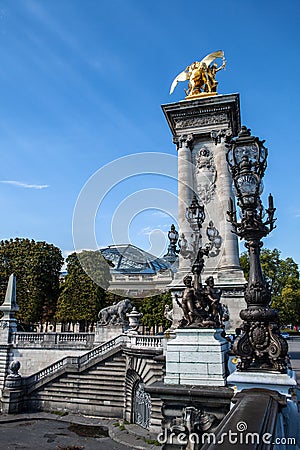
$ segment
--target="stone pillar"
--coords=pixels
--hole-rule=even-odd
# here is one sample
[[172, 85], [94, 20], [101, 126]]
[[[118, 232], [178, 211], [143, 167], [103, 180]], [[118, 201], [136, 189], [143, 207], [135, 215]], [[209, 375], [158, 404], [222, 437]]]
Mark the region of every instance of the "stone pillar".
[[[162, 106], [178, 150], [178, 190], [179, 202], [178, 219], [179, 235], [185, 234], [187, 252], [184, 258], [182, 249], [179, 258], [179, 268], [170, 286], [170, 291], [184, 290], [183, 278], [191, 269], [193, 262], [193, 245], [195, 238], [190, 226], [185, 217], [186, 209], [190, 205], [193, 193], [197, 196], [199, 203], [203, 204], [206, 217], [202, 227], [202, 245], [211, 244], [211, 250], [206, 260], [202, 278], [203, 282], [210, 276], [214, 277], [216, 287], [222, 289], [222, 301], [228, 306], [230, 319], [225, 328], [234, 331], [240, 324], [239, 311], [245, 307], [243, 295], [245, 281], [244, 276], [239, 264], [238, 237], [231, 232], [231, 226], [227, 221], [228, 202], [232, 196], [232, 179], [227, 166], [226, 156], [227, 150], [225, 146], [224, 137], [230, 133], [233, 137], [238, 134], [240, 127], [240, 115], [239, 94], [222, 95], [218, 94], [190, 100], [186, 100]], [[175, 300], [173, 304], [174, 317], [182, 313]]]
[[19, 308], [16, 302], [16, 278], [13, 273], [9, 278], [5, 299], [3, 303], [0, 307], [0, 309], [3, 313], [3, 316], [0, 321], [0, 343], [9, 343], [9, 338], [11, 334], [17, 331], [17, 321], [15, 318], [15, 314], [19, 309]]
[[22, 411], [23, 403], [22, 376], [18, 372], [20, 368], [20, 361], [12, 361], [9, 368], [10, 374], [6, 378], [5, 382], [5, 386], [2, 393], [1, 404], [2, 402], [2, 413], [10, 414], [11, 413], [15, 414]]
[[12, 350], [12, 336], [17, 330], [17, 321], [15, 318], [15, 314], [19, 309], [19, 308], [16, 302], [16, 278], [13, 273], [9, 278], [5, 299], [3, 303], [0, 307], [0, 310], [3, 312], [3, 316], [0, 320], [0, 390], [3, 388], [8, 371], [8, 364], [12, 361], [13, 357]]
[[[174, 143], [176, 143], [178, 152], [178, 218], [179, 236], [182, 244], [183, 237], [182, 233], [187, 241], [187, 242], [191, 242], [192, 231], [186, 217], [186, 210], [193, 198], [193, 182], [192, 159], [191, 153], [193, 141], [193, 134], [181, 135], [178, 137], [174, 138]], [[190, 271], [190, 263], [189, 259], [184, 259], [179, 253], [179, 270], [181, 278]]]
[[244, 283], [245, 281], [240, 269], [238, 242], [237, 236], [232, 231], [232, 225], [227, 219], [227, 214], [229, 199], [235, 201], [234, 198], [232, 186], [232, 179], [230, 174], [226, 157], [227, 150], [225, 139], [231, 135], [231, 130], [222, 129], [211, 133], [215, 146], [214, 159], [217, 172], [216, 188], [218, 193], [218, 200], [220, 208], [220, 233], [223, 239], [224, 244], [220, 260], [220, 267], [219, 282], [225, 274], [225, 282], [234, 281], [238, 283]]

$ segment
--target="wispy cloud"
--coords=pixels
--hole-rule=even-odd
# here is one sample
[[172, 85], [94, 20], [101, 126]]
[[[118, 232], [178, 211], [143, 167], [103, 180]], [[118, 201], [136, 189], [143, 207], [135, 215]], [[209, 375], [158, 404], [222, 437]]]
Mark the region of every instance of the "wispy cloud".
[[45, 185], [31, 184], [21, 182], [12, 180], [0, 180], [1, 183], [8, 184], [19, 187], [23, 188], [32, 189], [44, 189], [49, 187], [49, 185]]
[[170, 217], [168, 213], [161, 211], [156, 211], [151, 214], [153, 217], [157, 217], [168, 218]]
[[154, 227], [152, 227], [148, 226], [141, 229], [138, 234], [140, 235], [149, 236], [153, 233], [161, 233], [165, 234], [164, 228], [165, 229], [166, 229], [170, 226], [161, 224]]

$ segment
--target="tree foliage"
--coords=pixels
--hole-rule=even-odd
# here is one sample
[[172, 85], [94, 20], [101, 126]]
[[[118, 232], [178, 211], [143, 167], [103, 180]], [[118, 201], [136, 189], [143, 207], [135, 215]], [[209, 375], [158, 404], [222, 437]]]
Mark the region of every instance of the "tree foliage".
[[[261, 262], [263, 274], [266, 280], [270, 285], [272, 293], [272, 307], [278, 310], [281, 324], [296, 324], [300, 323], [300, 292], [299, 269], [297, 263], [290, 257], [283, 259], [280, 256], [281, 252], [277, 249], [263, 249], [261, 252]], [[244, 252], [241, 256], [240, 261], [244, 273], [247, 280], [249, 276], [249, 257], [247, 252]]]
[[20, 238], [10, 239], [11, 240], [0, 241], [0, 301], [3, 303], [9, 276], [13, 273], [16, 275], [17, 287], [17, 302], [20, 309], [17, 315], [18, 321], [27, 325], [39, 322], [43, 322], [52, 321], [55, 313], [57, 300], [59, 295], [59, 275], [63, 262], [63, 258], [60, 249], [53, 245], [45, 242], [36, 242], [32, 240]]
[[168, 292], [145, 298], [137, 303], [137, 307], [139, 311], [143, 313], [142, 323], [148, 327], [161, 326], [166, 329], [170, 326], [171, 322], [167, 320], [164, 316], [164, 311], [167, 304], [172, 308], [172, 301], [170, 292]]
[[[67, 274], [63, 283], [57, 306], [56, 319], [62, 322], [80, 322], [87, 329], [88, 324], [96, 321], [99, 310], [106, 305], [106, 298], [105, 289], [109, 287], [110, 274], [109, 267], [100, 252], [86, 251], [82, 251], [79, 257], [75, 252], [68, 256], [67, 261]], [[91, 279], [91, 278], [85, 271], [83, 267], [88, 268], [88, 273], [91, 273], [91, 270], [95, 271], [95, 278], [100, 283], [101, 287]]]
[[282, 290], [281, 295], [274, 298], [272, 302], [272, 307], [278, 310], [280, 320], [283, 325], [293, 324], [294, 325], [300, 323], [300, 284], [299, 279], [295, 278], [290, 278]]

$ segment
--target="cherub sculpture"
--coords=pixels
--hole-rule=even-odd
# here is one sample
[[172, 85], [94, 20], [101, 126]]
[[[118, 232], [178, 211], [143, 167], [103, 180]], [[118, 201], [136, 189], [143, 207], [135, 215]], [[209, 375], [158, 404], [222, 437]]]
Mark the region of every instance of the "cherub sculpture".
[[183, 313], [183, 316], [179, 323], [179, 328], [217, 328], [222, 326], [222, 322], [228, 320], [228, 314], [225, 318], [223, 307], [220, 302], [222, 291], [214, 286], [214, 280], [212, 276], [208, 277], [206, 281], [206, 288], [200, 284], [197, 288], [194, 274], [194, 281], [192, 275], [186, 275], [183, 280], [185, 288], [180, 302], [176, 295], [175, 298]]
[[[212, 53], [208, 55], [199, 62], [198, 61], [194, 62], [190, 65], [174, 79], [171, 86], [170, 93], [171, 95], [179, 82], [188, 80], [189, 82], [187, 91], [186, 89], [187, 98], [192, 97], [199, 96], [204, 93], [214, 95], [217, 91], [217, 87], [218, 83], [215, 78], [217, 72], [226, 67], [226, 61], [224, 56], [224, 52], [221, 50]], [[222, 63], [219, 67], [213, 62], [218, 58], [222, 58]]]
[[183, 293], [181, 303], [176, 295], [175, 298], [183, 313], [183, 316], [179, 323], [179, 327], [182, 328], [190, 327], [193, 328], [212, 328], [217, 325], [213, 318], [209, 313], [207, 309], [208, 303], [206, 298], [205, 291], [201, 284], [199, 287], [195, 287], [195, 278], [193, 284], [193, 279], [191, 275], [186, 275], [183, 280], [185, 287]]

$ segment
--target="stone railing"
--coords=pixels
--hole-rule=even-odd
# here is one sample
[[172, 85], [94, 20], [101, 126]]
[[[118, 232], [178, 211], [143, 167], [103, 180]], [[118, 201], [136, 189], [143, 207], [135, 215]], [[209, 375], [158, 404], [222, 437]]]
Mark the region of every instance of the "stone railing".
[[126, 344], [127, 338], [127, 336], [123, 335], [121, 335], [111, 340], [106, 342], [81, 356], [78, 357], [78, 365], [80, 366], [87, 363], [88, 362], [92, 359], [99, 356], [109, 352], [110, 350], [119, 346], [122, 345]]
[[[75, 343], [77, 348], [81, 343], [85, 347], [90, 346], [94, 343], [95, 335], [94, 333], [67, 333], [63, 332], [57, 333], [48, 333], [26, 332], [17, 332], [12, 334], [11, 343], [16, 347], [29, 347], [58, 348], [74, 344]], [[130, 335], [126, 335], [129, 347], [158, 348], [162, 347], [162, 338], [165, 336], [136, 335]]]
[[162, 338], [164, 338], [164, 336], [151, 336], [143, 335], [145, 336], [139, 335], [135, 335], [137, 336], [130, 336], [130, 340], [129, 345], [132, 349], [132, 347], [145, 348], [162, 348], [163, 346], [162, 341], [163, 343]]
[[71, 347], [76, 343], [76, 348], [80, 347], [87, 348], [91, 348], [94, 342], [95, 337], [95, 333], [67, 333], [63, 332], [59, 333], [53, 333], [21, 332], [12, 333], [11, 342], [15, 347], [33, 347], [52, 348]]
[[28, 377], [23, 377], [23, 384], [28, 388], [40, 381], [46, 378], [53, 374], [58, 372], [62, 369], [68, 366], [78, 371], [85, 365], [95, 358], [101, 356], [105, 356], [111, 349], [121, 347], [126, 341], [126, 336], [121, 335], [103, 344], [88, 352], [81, 356], [76, 357], [68, 356], [50, 365], [36, 373]]
[[68, 367], [70, 371], [79, 371], [88, 366], [88, 364], [93, 362], [94, 359], [101, 357], [105, 358], [110, 351], [114, 349], [116, 350], [128, 347], [128, 348], [153, 349], [161, 349], [163, 345], [162, 340], [163, 336], [147, 336], [123, 334], [96, 347], [80, 356], [68, 356], [50, 365], [36, 373], [30, 376], [23, 378], [23, 385], [27, 390], [37, 383], [44, 379], [47, 379], [53, 375], [59, 373]]

